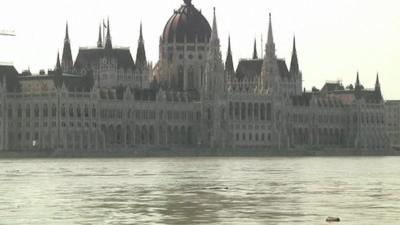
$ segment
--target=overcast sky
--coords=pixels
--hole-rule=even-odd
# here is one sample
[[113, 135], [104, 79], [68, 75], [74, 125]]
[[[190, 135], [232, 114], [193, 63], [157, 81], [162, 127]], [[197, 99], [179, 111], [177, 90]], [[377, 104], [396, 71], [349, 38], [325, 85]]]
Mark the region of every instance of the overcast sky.
[[[320, 88], [325, 81], [342, 80], [344, 84], [354, 83], [357, 70], [360, 70], [361, 82], [367, 87], [373, 87], [377, 71], [379, 72], [384, 94], [386, 99], [400, 99], [399, 83], [400, 79], [400, 1], [393, 0], [261, 0], [234, 1], [230, 0], [193, 0], [193, 4], [202, 11], [211, 24], [212, 18], [212, 7], [216, 8], [223, 55], [226, 55], [228, 34], [231, 35], [233, 55], [235, 64], [242, 58], [251, 57], [254, 38], [259, 42], [261, 35], [266, 36], [268, 21], [268, 12], [272, 13], [274, 33], [278, 57], [285, 58], [289, 66], [293, 35], [296, 34], [299, 59], [306, 88], [311, 89], [312, 85]], [[79, 47], [95, 46], [97, 40], [99, 23], [104, 18], [110, 17], [113, 45], [129, 47], [135, 56], [140, 21], [143, 20], [145, 42], [148, 58], [154, 62], [158, 59], [159, 38], [167, 21], [175, 9], [179, 8], [184, 0], [159, 0], [155, 1], [145, 0], [37, 0], [33, 1], [19, 0], [4, 0], [0, 17], [0, 30], [15, 30], [17, 38], [0, 36], [0, 62], [14, 62], [19, 72], [29, 67], [33, 71], [55, 67], [57, 50], [61, 50], [65, 33], [65, 22], [69, 22], [73, 54], [75, 58]]]

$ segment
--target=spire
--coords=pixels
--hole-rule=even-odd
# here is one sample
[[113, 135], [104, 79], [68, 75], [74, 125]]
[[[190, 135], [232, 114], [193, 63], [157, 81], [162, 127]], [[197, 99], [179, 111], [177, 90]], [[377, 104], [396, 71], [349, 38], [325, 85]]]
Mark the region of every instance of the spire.
[[354, 89], [355, 93], [355, 97], [357, 98], [361, 98], [361, 92], [363, 88], [360, 82], [359, 76], [359, 72], [357, 70], [357, 75], [355, 87]]
[[294, 36], [293, 43], [292, 57], [291, 60], [290, 71], [292, 74], [297, 73], [299, 72], [299, 68], [298, 61], [296, 45], [296, 40]]
[[63, 71], [67, 72], [71, 72], [73, 67], [73, 61], [72, 57], [70, 41], [69, 36], [68, 21], [66, 24], [66, 32], [64, 42], [63, 52], [62, 59], [62, 63], [61, 61]]
[[228, 49], [227, 56], [225, 64], [225, 71], [230, 75], [232, 75], [234, 72], [234, 68], [232, 56], [231, 45], [231, 40], [229, 35], [228, 44]]
[[107, 21], [107, 33], [106, 38], [105, 49], [112, 49], [112, 43], [111, 38], [110, 27], [109, 18]]
[[102, 33], [101, 26], [102, 26], [100, 22], [99, 29], [99, 34], [97, 43], [97, 47], [101, 48], [102, 47], [103, 47]]
[[270, 12], [269, 15], [269, 23], [268, 34], [268, 38], [265, 51], [266, 51], [266, 56], [270, 57], [274, 57], [275, 55], [275, 45], [273, 36], [272, 21], [272, 17]]
[[379, 78], [379, 74], [377, 73], [376, 81], [375, 86], [375, 91], [379, 91], [380, 92], [381, 91], [381, 87]]
[[258, 59], [257, 46], [256, 39], [255, 37], [254, 42], [253, 57], [251, 58], [255, 59], [253, 60]]
[[379, 79], [379, 74], [377, 74], [376, 82], [375, 87], [375, 91], [377, 95], [378, 98], [383, 99], [382, 93], [381, 91], [381, 87]]
[[268, 40], [267, 44], [274, 44], [273, 34], [272, 23], [272, 17], [270, 12], [269, 14], [269, 23], [268, 36]]
[[62, 68], [60, 60], [60, 55], [58, 51], [57, 56], [57, 61], [56, 66], [54, 71], [55, 73], [54, 82], [56, 87], [59, 88], [62, 86]]
[[357, 87], [358, 86], [362, 86], [360, 84], [359, 73], [357, 70], [357, 75], [356, 82], [355, 86]]
[[136, 64], [140, 69], [144, 68], [147, 64], [147, 61], [145, 49], [143, 36], [142, 27], [142, 21], [140, 24], [140, 32], [139, 36], [137, 52], [136, 57]]
[[216, 10], [214, 6], [214, 8], [213, 23], [211, 36], [210, 43], [213, 42], [217, 42], [219, 43], [218, 31], [217, 27], [216, 14]]
[[143, 38], [142, 25], [142, 20], [140, 23], [140, 30], [139, 41], [143, 42]]
[[61, 70], [61, 68], [60, 55], [58, 51], [57, 56], [57, 60], [55, 69], [56, 71]]
[[209, 46], [207, 60], [206, 62], [205, 75], [203, 78], [203, 90], [205, 95], [202, 96], [205, 98], [212, 98], [216, 96], [221, 94], [225, 89], [225, 82], [226, 80], [224, 70], [224, 66], [221, 54], [220, 47], [220, 41], [218, 35], [215, 8], [214, 9], [214, 15], [212, 31]]
[[64, 41], [66, 42], [69, 41], [67, 42], [71, 41], [69, 39], [69, 33], [68, 22], [66, 22], [66, 28], [65, 37]]
[[187, 5], [191, 5], [191, 0], [184, 0], [184, 3]]

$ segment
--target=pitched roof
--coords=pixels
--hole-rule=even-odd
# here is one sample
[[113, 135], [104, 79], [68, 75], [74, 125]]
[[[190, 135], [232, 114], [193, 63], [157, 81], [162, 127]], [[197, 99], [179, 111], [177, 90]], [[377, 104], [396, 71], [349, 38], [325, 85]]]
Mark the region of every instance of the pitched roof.
[[20, 91], [20, 84], [18, 80], [18, 73], [14, 66], [12, 65], [4, 65], [0, 64], [0, 82], [3, 82], [3, 78], [5, 78], [6, 84], [6, 88], [8, 92], [19, 91]]
[[279, 74], [281, 77], [282, 78], [290, 79], [291, 78], [291, 74], [289, 72], [288, 68], [284, 59], [278, 59], [277, 62], [278, 64]]
[[345, 89], [341, 83], [337, 82], [326, 82], [321, 91], [322, 92], [329, 92], [340, 91], [344, 91]]
[[75, 64], [76, 69], [86, 68], [90, 68], [91, 66], [95, 66], [99, 64], [101, 58], [106, 57], [114, 58], [117, 62], [118, 67], [126, 69], [134, 69], [135, 67], [134, 61], [131, 54], [129, 49], [125, 48], [115, 48], [111, 49], [97, 48], [80, 48]]
[[249, 79], [251, 80], [255, 78], [259, 78], [260, 77], [263, 63], [263, 59], [258, 59], [252, 60], [254, 59], [249, 60], [245, 59], [247, 60], [240, 60], [238, 66], [236, 70], [236, 78], [239, 80]]
[[[249, 79], [251, 80], [255, 78], [259, 78], [261, 75], [262, 68], [263, 64], [263, 59], [243, 59], [245, 60], [240, 60], [236, 72], [236, 77], [238, 80]], [[280, 77], [288, 79], [292, 77], [289, 71], [286, 63], [284, 59], [278, 59], [277, 62]]]

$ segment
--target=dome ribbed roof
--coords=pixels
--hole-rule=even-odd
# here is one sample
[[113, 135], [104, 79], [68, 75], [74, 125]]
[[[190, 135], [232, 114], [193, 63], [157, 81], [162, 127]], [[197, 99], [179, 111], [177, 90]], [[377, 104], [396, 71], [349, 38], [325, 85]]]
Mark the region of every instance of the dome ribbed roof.
[[163, 40], [169, 43], [173, 42], [176, 36], [176, 42], [180, 43], [184, 42], [185, 35], [188, 43], [194, 43], [197, 35], [198, 42], [208, 42], [211, 35], [211, 29], [210, 25], [205, 17], [201, 13], [201, 12], [194, 7], [190, 0], [184, 0], [185, 4], [181, 6], [178, 10], [174, 11], [174, 13], [168, 21], [164, 29], [163, 36]]

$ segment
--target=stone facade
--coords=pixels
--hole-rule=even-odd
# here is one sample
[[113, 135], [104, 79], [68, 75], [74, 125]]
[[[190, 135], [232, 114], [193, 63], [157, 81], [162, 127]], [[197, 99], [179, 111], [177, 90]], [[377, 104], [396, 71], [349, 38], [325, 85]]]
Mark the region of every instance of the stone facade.
[[67, 27], [62, 59], [58, 58], [54, 70], [33, 75], [28, 71], [19, 74], [12, 65], [0, 65], [0, 150], [104, 151], [131, 150], [143, 147], [168, 148], [181, 148], [270, 149], [274, 150], [302, 148], [318, 149], [323, 148], [356, 149], [362, 151], [380, 151], [389, 148], [389, 140], [386, 130], [384, 103], [378, 78], [374, 89], [364, 89], [357, 76], [355, 87], [345, 88], [339, 83], [328, 83], [320, 90], [315, 89], [309, 93], [302, 89], [303, 75], [299, 67], [296, 46], [294, 40], [291, 64], [289, 69], [284, 59], [276, 57], [271, 17], [264, 57], [259, 59], [256, 50], [251, 59], [241, 60], [234, 70], [230, 42], [226, 61], [222, 59], [215, 12], [212, 27], [200, 12], [187, 0], [168, 21], [160, 40], [160, 54], [158, 63], [154, 66], [147, 61], [144, 46], [144, 40], [141, 26], [138, 47], [135, 61], [128, 48], [116, 48], [112, 46], [110, 26], [108, 22], [106, 39], [102, 39], [102, 31], [100, 27], [98, 45], [93, 48], [80, 48], [76, 59], [72, 60], [69, 36]]
[[395, 101], [387, 101], [385, 105], [385, 114], [387, 129], [388, 134], [391, 140], [392, 145], [396, 146], [400, 146], [400, 101], [399, 101], [393, 100]]

